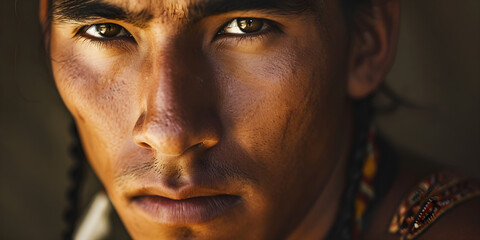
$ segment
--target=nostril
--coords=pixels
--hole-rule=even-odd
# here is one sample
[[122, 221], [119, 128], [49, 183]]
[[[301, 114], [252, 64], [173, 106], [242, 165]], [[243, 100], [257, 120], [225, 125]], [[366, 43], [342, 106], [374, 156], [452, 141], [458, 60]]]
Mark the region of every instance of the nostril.
[[136, 144], [140, 146], [148, 149], [152, 149], [152, 146], [149, 144], [145, 142], [144, 132], [144, 128], [143, 130], [146, 114], [146, 112], [142, 112], [137, 120], [133, 129], [133, 137]]
[[152, 149], [152, 147], [148, 144], [144, 142], [139, 142], [138, 145], [140, 145], [140, 146], [145, 148]]
[[193, 151], [198, 148], [201, 148], [204, 144], [204, 142], [200, 142], [198, 143], [193, 145], [189, 147], [182, 152], [182, 154], [184, 154], [189, 151]]
[[199, 148], [204, 145], [204, 142], [200, 142], [198, 143], [193, 145], [186, 150]]

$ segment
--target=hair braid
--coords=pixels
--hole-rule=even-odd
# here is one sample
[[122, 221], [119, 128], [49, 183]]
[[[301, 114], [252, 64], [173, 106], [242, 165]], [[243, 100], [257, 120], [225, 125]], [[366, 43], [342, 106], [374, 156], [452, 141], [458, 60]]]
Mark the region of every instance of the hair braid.
[[354, 132], [351, 151], [349, 157], [347, 169], [346, 181], [347, 183], [342, 198], [340, 211], [332, 229], [326, 239], [333, 240], [344, 240], [351, 239], [352, 235], [352, 227], [354, 211], [354, 199], [358, 188], [358, 184], [362, 175], [361, 173], [364, 159], [367, 153], [367, 149], [366, 148], [368, 135], [370, 128], [373, 114], [372, 99], [373, 95], [364, 99], [358, 100], [353, 103], [354, 121]]
[[80, 202], [80, 194], [82, 189], [82, 185], [84, 180], [86, 164], [86, 158], [81, 145], [80, 140], [77, 129], [73, 122], [71, 129], [71, 133], [74, 137], [74, 140], [70, 148], [70, 153], [74, 160], [74, 162], [68, 174], [71, 184], [67, 192], [67, 206], [64, 212], [64, 219], [67, 224], [67, 226], [63, 234], [63, 239], [67, 240], [72, 239], [75, 229], [76, 224], [79, 216]]

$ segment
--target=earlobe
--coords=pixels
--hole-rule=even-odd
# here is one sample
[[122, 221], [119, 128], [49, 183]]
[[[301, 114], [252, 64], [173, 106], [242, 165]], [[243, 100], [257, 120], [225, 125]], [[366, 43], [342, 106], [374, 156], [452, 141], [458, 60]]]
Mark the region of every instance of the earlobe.
[[356, 11], [352, 27], [351, 49], [350, 53], [348, 83], [348, 92], [351, 97], [355, 99], [363, 98], [374, 91], [385, 77], [392, 65], [394, 60], [396, 49], [398, 35], [399, 17], [399, 4], [398, 0], [372, 0], [372, 4], [359, 6]]

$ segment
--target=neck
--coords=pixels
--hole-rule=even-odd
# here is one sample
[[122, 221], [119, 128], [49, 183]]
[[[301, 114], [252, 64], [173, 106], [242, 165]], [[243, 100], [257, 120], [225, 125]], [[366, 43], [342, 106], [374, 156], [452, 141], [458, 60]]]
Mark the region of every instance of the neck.
[[345, 187], [346, 177], [346, 171], [347, 161], [351, 144], [353, 131], [352, 124], [353, 124], [351, 114], [346, 114], [348, 115], [345, 128], [343, 144], [343, 149], [339, 159], [334, 167], [329, 179], [309, 212], [287, 239], [289, 240], [300, 239], [324, 239], [333, 226], [339, 210], [342, 196]]

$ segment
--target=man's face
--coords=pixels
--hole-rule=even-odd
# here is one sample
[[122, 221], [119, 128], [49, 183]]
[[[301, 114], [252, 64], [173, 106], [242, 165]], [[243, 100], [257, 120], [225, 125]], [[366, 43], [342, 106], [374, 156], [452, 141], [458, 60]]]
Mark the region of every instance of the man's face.
[[272, 239], [286, 236], [305, 215], [330, 177], [330, 173], [343, 152], [347, 115], [347, 34], [343, 14], [337, 1], [249, 1], [175, 0], [155, 1], [115, 0], [56, 1], [50, 37], [50, 45], [54, 77], [62, 98], [75, 118], [88, 159], [107, 190], [109, 196], [130, 234], [136, 239], [163, 239], [193, 237], [204, 239]]

